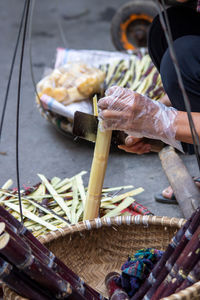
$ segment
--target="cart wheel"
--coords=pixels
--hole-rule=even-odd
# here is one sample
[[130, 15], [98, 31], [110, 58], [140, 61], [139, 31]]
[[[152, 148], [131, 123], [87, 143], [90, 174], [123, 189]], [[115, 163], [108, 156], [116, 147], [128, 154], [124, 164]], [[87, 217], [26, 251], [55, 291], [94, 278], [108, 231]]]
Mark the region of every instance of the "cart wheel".
[[113, 43], [117, 50], [121, 51], [126, 50], [134, 50], [134, 49], [147, 46], [147, 32], [150, 25], [154, 17], [157, 13], [156, 7], [154, 2], [149, 0], [136, 0], [129, 2], [121, 7], [114, 16], [111, 23], [111, 35]]

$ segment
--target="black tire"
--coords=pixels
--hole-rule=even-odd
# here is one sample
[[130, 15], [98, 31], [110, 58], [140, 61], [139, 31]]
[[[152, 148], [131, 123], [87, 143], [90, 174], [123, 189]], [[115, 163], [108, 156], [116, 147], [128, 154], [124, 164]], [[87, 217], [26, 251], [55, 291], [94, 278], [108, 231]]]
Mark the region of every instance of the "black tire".
[[147, 34], [149, 26], [152, 20], [157, 13], [155, 2], [150, 0], [134, 0], [127, 3], [120, 8], [114, 16], [111, 23], [111, 35], [113, 43], [116, 49], [120, 51], [129, 50], [133, 50], [136, 48], [147, 47]]

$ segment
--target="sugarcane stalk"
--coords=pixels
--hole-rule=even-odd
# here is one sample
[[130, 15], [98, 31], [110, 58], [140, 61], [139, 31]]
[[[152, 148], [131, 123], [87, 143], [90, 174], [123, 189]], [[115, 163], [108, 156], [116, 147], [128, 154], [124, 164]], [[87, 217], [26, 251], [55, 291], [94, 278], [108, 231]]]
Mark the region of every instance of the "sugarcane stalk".
[[[47, 248], [25, 227], [16, 219], [4, 208], [0, 205], [0, 215], [2, 219], [5, 222], [9, 223], [12, 227], [16, 228], [19, 235], [24, 238], [31, 248], [33, 244], [36, 247], [51, 260], [57, 265], [56, 271], [62, 278], [66, 280], [71, 284], [75, 291], [79, 293], [79, 298], [76, 298], [79, 300], [86, 298], [87, 300], [104, 299], [100, 294], [85, 283], [81, 279], [81, 278], [70, 269], [58, 258]], [[75, 294], [74, 290], [73, 292], [73, 296]]]
[[119, 279], [120, 276], [121, 275], [115, 272], [108, 273], [105, 279], [105, 283], [109, 297], [110, 300], [126, 300], [130, 299], [126, 292], [120, 287], [116, 284], [116, 280]]
[[93, 289], [89, 286], [76, 274], [70, 269], [58, 258], [42, 244], [36, 239], [34, 235], [32, 235], [30, 231], [26, 230], [25, 232], [24, 230], [24, 237], [27, 242], [30, 245], [31, 249], [33, 244], [35, 247], [50, 259], [52, 262], [56, 272], [65, 280], [69, 282], [73, 288], [73, 296], [78, 293], [78, 297], [77, 298], [78, 300], [85, 299], [90, 300], [99, 299], [103, 299], [100, 294]]
[[[199, 218], [200, 211], [198, 210], [199, 211], [193, 213], [190, 219], [188, 219], [186, 223], [182, 226], [173, 238], [168, 246], [166, 250], [163, 254], [161, 258], [155, 266], [149, 276], [145, 281], [138, 291], [136, 293], [131, 299], [132, 300], [139, 300], [143, 299], [147, 300], [151, 299], [151, 296], [164, 279], [166, 275], [165, 274], [163, 279], [162, 271], [167, 261], [172, 254], [184, 235], [186, 231], [191, 223], [193, 218], [194, 218], [197, 214]], [[161, 278], [158, 277], [160, 276]]]
[[0, 235], [4, 232], [6, 231], [8, 233], [15, 239], [17, 243], [20, 243], [22, 247], [26, 249], [27, 251], [31, 251], [30, 247], [27, 245], [28, 244], [15, 233], [17, 232], [14, 232], [4, 221], [3, 223], [3, 219], [0, 217], [1, 222], [0, 223]]
[[43, 263], [47, 265], [49, 267], [53, 269], [55, 269], [56, 266], [54, 262], [53, 261], [52, 256], [51, 258], [43, 253], [42, 251], [35, 246], [35, 244], [31, 243], [31, 248], [30, 246], [26, 241], [19, 236], [16, 232], [11, 229], [7, 223], [1, 221], [3, 221], [3, 220], [0, 216], [0, 222], [1, 220], [0, 227], [0, 234], [5, 231], [6, 232], [19, 244], [28, 251], [32, 252], [33, 255]]
[[0, 279], [13, 290], [18, 294], [31, 300], [45, 300], [52, 299], [46, 295], [44, 295], [41, 291], [39, 287], [35, 288], [32, 288], [27, 282], [23, 280], [21, 274], [15, 269], [14, 269], [12, 265], [5, 261], [0, 257]]
[[187, 277], [176, 291], [177, 292], [181, 291], [181, 290], [185, 289], [194, 284], [200, 280], [200, 261], [198, 261], [198, 263], [194, 266], [193, 270], [189, 273]]
[[170, 295], [174, 293], [177, 288], [182, 284], [184, 280], [195, 265], [199, 260], [200, 258], [200, 226], [199, 226], [186, 246], [180, 255], [173, 267], [168, 275], [159, 287], [155, 294], [153, 295], [152, 300], [157, 300]]
[[7, 260], [13, 264], [19, 269], [29, 276], [34, 280], [40, 285], [47, 289], [54, 295], [56, 299], [63, 299], [71, 294], [72, 290], [70, 284], [64, 280], [57, 274], [45, 265], [43, 264], [36, 258], [31, 254], [31, 251], [28, 251], [15, 241], [8, 233], [4, 233], [4, 234], [0, 236], [0, 254], [4, 256]]
[[84, 210], [84, 214], [83, 219], [85, 220], [97, 218], [99, 214], [99, 212], [101, 197], [103, 184], [106, 170], [110, 147], [112, 131], [108, 130], [109, 131], [102, 131], [99, 124], [98, 128], [93, 159], [92, 164], [89, 181], [87, 194], [86, 197], [86, 202]]
[[[191, 237], [193, 235], [200, 223], [200, 209], [198, 208], [196, 212], [194, 212], [189, 220], [191, 220], [189, 225], [187, 229], [183, 235], [179, 240], [178, 243], [176, 238], [175, 241], [176, 246], [174, 250], [166, 262], [160, 270], [156, 278], [156, 281], [148, 292], [146, 296], [146, 299], [150, 299], [157, 289], [161, 284], [167, 275], [170, 271], [175, 262], [187, 244]], [[153, 271], [153, 275], [155, 273], [154, 269]]]

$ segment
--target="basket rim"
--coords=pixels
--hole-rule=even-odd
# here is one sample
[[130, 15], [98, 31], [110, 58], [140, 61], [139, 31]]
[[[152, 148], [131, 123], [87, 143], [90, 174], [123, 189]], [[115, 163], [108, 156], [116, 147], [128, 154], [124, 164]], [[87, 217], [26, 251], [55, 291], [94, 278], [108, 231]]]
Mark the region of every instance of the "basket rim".
[[[93, 229], [98, 229], [104, 227], [116, 226], [125, 225], [131, 226], [132, 225], [140, 225], [147, 226], [151, 225], [165, 227], [174, 227], [178, 229], [182, 227], [186, 221], [185, 219], [181, 218], [180, 219], [176, 218], [171, 218], [164, 216], [163, 217], [157, 216], [143, 216], [140, 215], [136, 216], [120, 216], [108, 218], [104, 217], [105, 218], [97, 218], [92, 220], [88, 220], [72, 225], [67, 226], [59, 229], [54, 232], [50, 232], [44, 235], [39, 236], [38, 239], [44, 244], [61, 237], [78, 232], [85, 231], [85, 230], [89, 231]], [[162, 299], [160, 300], [193, 299], [192, 297], [199, 297], [200, 293], [200, 280], [198, 282], [187, 288]], [[23, 298], [20, 296], [15, 294], [9, 287], [4, 284], [3, 287], [4, 292], [9, 300], [13, 299], [17, 300], [18, 299], [22, 300], [27, 298]], [[199, 298], [194, 298], [195, 299]]]
[[72, 234], [76, 232], [81, 232], [87, 230], [100, 229], [98, 228], [105, 227], [125, 225], [131, 226], [132, 225], [142, 225], [146, 226], [153, 225], [165, 227], [175, 227], [178, 229], [182, 227], [186, 221], [186, 219], [180, 218], [170, 218], [166, 216], [160, 217], [160, 216], [140, 215], [135, 216], [127, 216], [107, 217], [97, 218], [90, 220], [86, 220], [72, 225], [68, 225], [64, 227], [58, 229], [37, 237], [40, 242], [44, 244], [65, 236], [69, 234]]
[[[71, 225], [61, 228], [54, 232], [50, 232], [44, 235], [39, 236], [38, 238], [43, 244], [47, 243], [64, 236], [78, 232], [87, 231], [104, 227], [116, 226], [125, 225], [131, 226], [132, 225], [143, 225], [148, 227], [150, 225], [165, 227], [174, 227], [178, 229], [182, 227], [186, 221], [186, 219], [163, 216], [144, 216], [138, 215], [136, 216], [120, 216], [108, 218], [109, 217], [97, 218], [92, 220], [88, 220]], [[193, 296], [198, 296], [200, 293], [200, 281], [191, 286], [177, 293], [172, 294], [168, 297], [161, 299], [162, 300], [189, 299]]]

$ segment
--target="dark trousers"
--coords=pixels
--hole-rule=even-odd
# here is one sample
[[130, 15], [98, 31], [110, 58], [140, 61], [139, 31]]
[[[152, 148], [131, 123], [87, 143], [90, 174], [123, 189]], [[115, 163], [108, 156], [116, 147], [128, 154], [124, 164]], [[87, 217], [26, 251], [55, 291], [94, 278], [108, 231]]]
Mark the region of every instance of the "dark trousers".
[[[169, 8], [167, 11], [173, 38], [173, 43], [186, 92], [190, 102], [192, 112], [200, 112], [200, 14], [193, 9], [179, 6]], [[164, 88], [172, 104], [172, 106], [179, 110], [186, 111], [182, 93], [179, 87], [177, 77], [173, 63], [171, 59], [166, 39], [158, 17], [158, 15], [152, 23], [149, 31], [148, 44], [148, 49], [152, 60], [159, 71], [160, 72]], [[183, 144], [185, 151], [191, 154], [193, 153], [193, 146], [191, 145]]]

